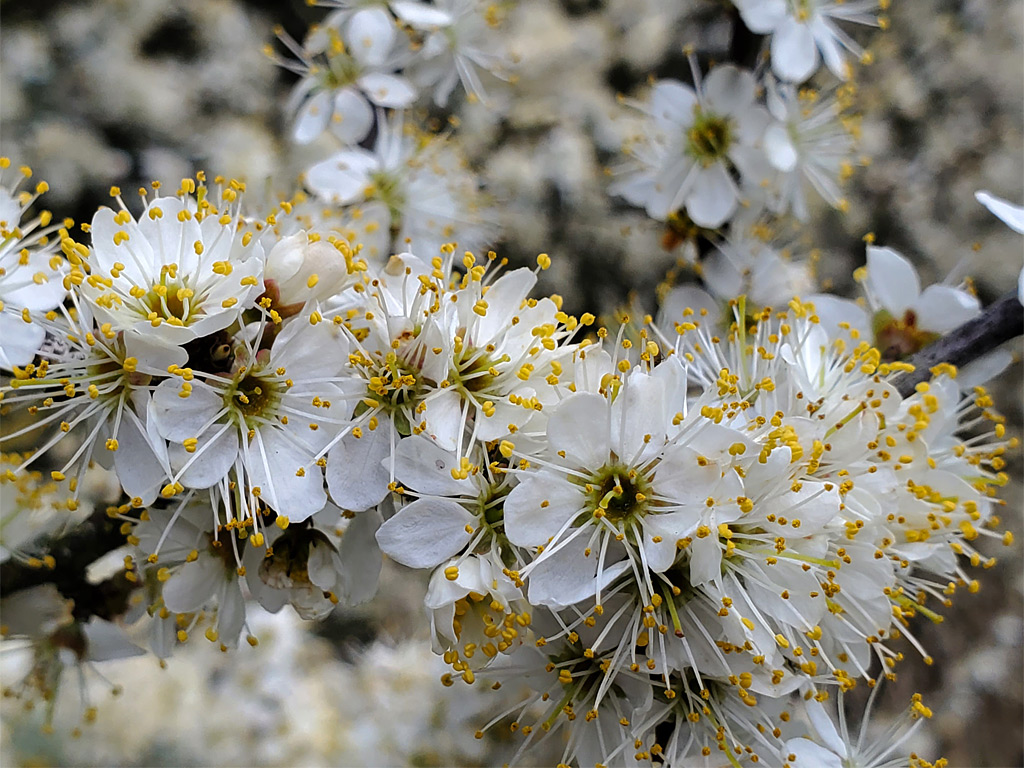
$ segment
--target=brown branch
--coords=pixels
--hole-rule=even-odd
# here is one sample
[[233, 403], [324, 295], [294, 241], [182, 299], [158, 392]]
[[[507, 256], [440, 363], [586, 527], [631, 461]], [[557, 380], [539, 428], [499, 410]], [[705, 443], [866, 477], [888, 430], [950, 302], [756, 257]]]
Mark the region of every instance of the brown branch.
[[978, 316], [968, 321], [906, 360], [916, 368], [913, 372], [900, 377], [896, 386], [902, 396], [906, 397], [913, 393], [917, 384], [928, 380], [931, 376], [931, 368], [941, 363], [949, 363], [959, 368], [979, 358], [1005, 342], [1024, 334], [1024, 308], [1018, 300], [1016, 291], [1005, 295], [989, 306]]
[[95, 560], [125, 544], [125, 537], [120, 530], [123, 520], [110, 518], [102, 508], [93, 513], [86, 521], [62, 537], [43, 541], [39, 548], [39, 558], [50, 554], [55, 560], [55, 568], [35, 567], [11, 559], [0, 565], [0, 595], [6, 596], [20, 590], [51, 582], [64, 597], [75, 602], [73, 612], [76, 620], [85, 621], [93, 615], [108, 620], [123, 614], [128, 606], [128, 595], [137, 586], [126, 579], [122, 573], [98, 584], [90, 584], [86, 578], [86, 570]]

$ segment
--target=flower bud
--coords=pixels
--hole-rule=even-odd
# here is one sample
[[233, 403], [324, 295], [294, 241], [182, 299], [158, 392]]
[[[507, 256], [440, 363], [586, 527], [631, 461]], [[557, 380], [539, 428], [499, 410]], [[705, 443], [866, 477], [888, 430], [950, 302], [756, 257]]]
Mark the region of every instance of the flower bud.
[[322, 240], [311, 241], [305, 231], [280, 239], [267, 255], [264, 276], [267, 293], [274, 300], [274, 306], [278, 311], [295, 306], [299, 308], [310, 299], [322, 300], [332, 296], [344, 288], [349, 276], [349, 272], [345, 257], [334, 245]]

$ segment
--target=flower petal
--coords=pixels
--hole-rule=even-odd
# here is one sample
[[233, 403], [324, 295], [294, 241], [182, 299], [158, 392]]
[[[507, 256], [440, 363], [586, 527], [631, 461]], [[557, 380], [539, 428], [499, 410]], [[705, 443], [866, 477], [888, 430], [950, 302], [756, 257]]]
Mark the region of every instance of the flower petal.
[[391, 52], [396, 34], [396, 26], [390, 14], [383, 8], [371, 7], [358, 10], [349, 19], [345, 33], [345, 40], [353, 57], [362, 65], [380, 66], [385, 64]]
[[897, 316], [902, 317], [905, 311], [913, 305], [921, 293], [920, 281], [916, 271], [908, 260], [892, 249], [883, 247], [867, 246], [867, 280], [865, 286], [873, 300], [882, 308]]
[[555, 451], [565, 451], [567, 458], [578, 463], [579, 466], [595, 470], [604, 465], [609, 459], [610, 444], [609, 425], [609, 405], [605, 398], [597, 394], [584, 392], [571, 395], [552, 409], [548, 424], [548, 435], [551, 448]]
[[476, 518], [460, 504], [446, 499], [419, 499], [402, 508], [396, 515], [385, 522], [377, 532], [376, 537], [382, 551], [398, 563], [414, 568], [431, 568], [460, 552], [470, 541]]
[[597, 550], [592, 550], [589, 555], [584, 554], [587, 547], [587, 537], [579, 536], [550, 556], [539, 562], [529, 574], [528, 598], [531, 603], [556, 607], [566, 607], [594, 597], [599, 589], [603, 590], [616, 578], [630, 568], [628, 559], [612, 563], [605, 562], [601, 575], [597, 573], [600, 558]]
[[389, 419], [381, 418], [376, 430], [363, 430], [361, 439], [350, 433], [330, 450], [326, 471], [327, 482], [333, 502], [343, 509], [354, 511], [362, 511], [374, 506], [386, 497], [391, 477], [389, 468], [383, 465], [384, 460], [390, 457], [397, 436]]
[[965, 291], [941, 284], [934, 284], [925, 288], [914, 306], [917, 316], [917, 326], [922, 329], [942, 334], [950, 331], [981, 313], [981, 305], [978, 299]]
[[379, 106], [394, 109], [403, 109], [411, 105], [417, 97], [417, 92], [413, 85], [404, 77], [377, 72], [362, 75], [358, 81], [359, 86], [373, 103]]
[[775, 29], [771, 42], [771, 59], [773, 71], [782, 79], [798, 83], [802, 82], [809, 78], [817, 68], [819, 63], [819, 53], [813, 34], [809, 26], [790, 17], [784, 21]]
[[280, 514], [285, 515], [292, 521], [297, 522], [305, 520], [323, 508], [327, 500], [321, 469], [312, 462], [312, 455], [289, 440], [285, 427], [265, 426], [255, 430], [255, 437], [249, 445], [246, 461], [251, 486], [261, 488], [261, 498]]
[[572, 484], [563, 476], [549, 470], [543, 469], [536, 473], [525, 476], [505, 500], [504, 509], [505, 530], [510, 541], [519, 546], [532, 547], [545, 545], [571, 519], [583, 509], [585, 501], [582, 489]]
[[687, 212], [696, 225], [708, 228], [717, 228], [724, 224], [736, 210], [739, 197], [736, 187], [723, 164], [719, 162], [705, 168], [695, 169], [696, 178], [685, 200]]
[[372, 108], [362, 93], [355, 88], [348, 87], [342, 89], [335, 95], [333, 111], [329, 127], [332, 133], [340, 139], [343, 143], [351, 145], [356, 144], [367, 137], [373, 125], [374, 113]]
[[976, 200], [1016, 232], [1024, 234], [1024, 207], [1014, 205], [985, 191], [979, 191], [975, 193]]
[[300, 144], [308, 144], [320, 136], [327, 127], [332, 117], [331, 91], [323, 90], [316, 93], [303, 104], [297, 116], [293, 131], [293, 140]]
[[459, 463], [454, 454], [440, 447], [432, 441], [420, 435], [416, 435], [400, 441], [395, 451], [395, 477], [401, 485], [420, 494], [440, 496], [454, 496], [473, 495], [474, 487], [469, 479], [457, 480], [451, 476], [451, 469], [457, 467]]

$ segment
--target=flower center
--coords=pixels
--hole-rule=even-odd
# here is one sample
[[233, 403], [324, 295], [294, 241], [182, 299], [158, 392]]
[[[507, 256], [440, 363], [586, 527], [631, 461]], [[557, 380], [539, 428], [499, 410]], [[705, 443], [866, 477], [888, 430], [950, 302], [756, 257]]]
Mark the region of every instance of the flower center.
[[254, 371], [248, 373], [236, 383], [232, 389], [225, 395], [225, 405], [241, 415], [247, 425], [252, 426], [251, 422], [255, 423], [271, 417], [280, 397], [281, 392], [279, 383], [271, 378]]
[[587, 484], [588, 494], [587, 510], [595, 518], [603, 517], [616, 524], [640, 518], [647, 514], [650, 491], [649, 481], [634, 470], [619, 464], [610, 464], [603, 467], [595, 474], [592, 481]]
[[499, 359], [493, 359], [488, 350], [470, 347], [455, 355], [454, 368], [451, 378], [459, 383], [460, 387], [468, 393], [479, 393], [487, 391], [493, 386], [500, 373], [494, 365], [509, 362], [510, 358], [506, 354]]
[[364, 358], [358, 362], [365, 365], [364, 372], [367, 382], [367, 396], [356, 408], [355, 415], [359, 416], [371, 407], [379, 407], [389, 415], [397, 431], [404, 436], [412, 434], [412, 419], [413, 409], [420, 399], [423, 389], [420, 371], [393, 351], [386, 354], [382, 360], [378, 358], [374, 360]]
[[150, 289], [141, 299], [144, 310], [148, 310], [148, 319], [154, 320], [158, 318], [174, 326], [188, 326], [190, 322], [199, 312], [200, 302], [196, 298], [193, 290], [180, 281], [174, 280], [167, 282], [166, 277], [162, 277], [160, 282], [153, 284]]
[[875, 335], [875, 347], [882, 352], [883, 359], [888, 362], [904, 359], [920, 350], [938, 338], [939, 334], [921, 329], [916, 324], [916, 313], [908, 308], [902, 318], [897, 318], [885, 310], [878, 310], [873, 319], [873, 328]]
[[388, 207], [392, 222], [392, 228], [400, 226], [401, 218], [405, 205], [405, 197], [400, 178], [396, 175], [383, 171], [378, 171], [369, 175], [370, 184], [365, 197], [376, 199]]
[[697, 108], [694, 123], [687, 133], [687, 153], [707, 167], [724, 158], [727, 154], [733, 139], [733, 122], [727, 118]]

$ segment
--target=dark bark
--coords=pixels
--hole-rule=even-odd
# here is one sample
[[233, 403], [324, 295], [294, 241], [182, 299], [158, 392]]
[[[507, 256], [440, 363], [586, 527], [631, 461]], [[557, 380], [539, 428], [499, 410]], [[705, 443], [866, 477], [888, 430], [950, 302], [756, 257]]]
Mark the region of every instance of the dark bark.
[[54, 558], [55, 568], [29, 566], [11, 559], [0, 565], [0, 594], [6, 596], [20, 590], [51, 582], [65, 598], [73, 600], [75, 604], [73, 613], [76, 620], [86, 621], [92, 616], [110, 620], [126, 612], [129, 593], [138, 586], [126, 579], [122, 573], [98, 584], [90, 584], [86, 579], [86, 569], [98, 558], [125, 544], [125, 537], [120, 530], [123, 520], [110, 518], [104, 510], [97, 510], [85, 522], [61, 538], [44, 540], [38, 550], [39, 559], [48, 554]]
[[917, 384], [929, 380], [931, 376], [931, 368], [941, 363], [949, 363], [959, 368], [979, 358], [1005, 342], [1024, 333], [1024, 309], [1018, 299], [1015, 291], [1003, 296], [984, 310], [981, 314], [929, 345], [906, 361], [915, 366], [914, 372], [901, 376], [896, 383], [897, 390], [905, 397], [913, 393]]

